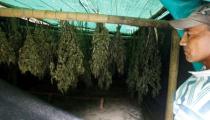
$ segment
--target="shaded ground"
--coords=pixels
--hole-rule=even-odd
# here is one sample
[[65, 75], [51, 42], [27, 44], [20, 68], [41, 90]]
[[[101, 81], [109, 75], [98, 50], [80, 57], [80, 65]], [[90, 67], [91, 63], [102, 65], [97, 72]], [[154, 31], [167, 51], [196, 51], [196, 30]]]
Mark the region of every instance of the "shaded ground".
[[130, 101], [126, 98], [104, 98], [104, 108], [102, 109], [100, 109], [100, 98], [67, 98], [63, 99], [57, 98], [52, 101], [51, 101], [53, 105], [64, 109], [79, 117], [84, 119], [85, 120], [144, 120], [140, 108], [137, 107], [139, 106], [135, 104]]

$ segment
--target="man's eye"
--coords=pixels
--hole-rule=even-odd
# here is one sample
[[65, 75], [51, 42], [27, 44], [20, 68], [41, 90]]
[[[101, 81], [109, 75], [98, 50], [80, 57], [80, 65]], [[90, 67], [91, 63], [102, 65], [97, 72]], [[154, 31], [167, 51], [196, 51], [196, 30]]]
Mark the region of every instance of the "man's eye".
[[187, 37], [190, 37], [190, 35], [191, 34], [187, 33]]
[[192, 34], [188, 33], [187, 34], [188, 39], [190, 39], [192, 36]]

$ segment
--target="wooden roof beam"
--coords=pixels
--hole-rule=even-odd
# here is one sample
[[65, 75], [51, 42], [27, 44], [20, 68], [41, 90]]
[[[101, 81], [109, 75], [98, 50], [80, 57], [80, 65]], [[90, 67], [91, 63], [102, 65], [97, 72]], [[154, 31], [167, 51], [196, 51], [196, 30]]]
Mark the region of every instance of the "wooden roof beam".
[[49, 19], [66, 20], [86, 21], [89, 22], [108, 23], [119, 24], [123, 24], [135, 26], [157, 27], [163, 28], [168, 27], [169, 27], [168, 22], [163, 20], [159, 20], [147, 19], [130, 17], [116, 16], [107, 15], [97, 14], [78, 13], [76, 12], [63, 12], [44, 10], [39, 10], [27, 9], [9, 8], [0, 8], [0, 16], [3, 17], [23, 17], [43, 19], [45, 18]]

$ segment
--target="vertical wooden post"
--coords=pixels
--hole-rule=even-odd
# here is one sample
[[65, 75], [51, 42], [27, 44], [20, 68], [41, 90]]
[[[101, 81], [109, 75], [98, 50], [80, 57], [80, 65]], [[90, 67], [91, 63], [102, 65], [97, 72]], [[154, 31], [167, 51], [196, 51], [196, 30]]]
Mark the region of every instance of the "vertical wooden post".
[[169, 74], [168, 89], [167, 96], [167, 100], [165, 116], [165, 120], [173, 120], [173, 103], [175, 95], [177, 82], [178, 71], [179, 59], [179, 37], [175, 29], [174, 31], [173, 29], [172, 33], [171, 46], [170, 55], [170, 59]]

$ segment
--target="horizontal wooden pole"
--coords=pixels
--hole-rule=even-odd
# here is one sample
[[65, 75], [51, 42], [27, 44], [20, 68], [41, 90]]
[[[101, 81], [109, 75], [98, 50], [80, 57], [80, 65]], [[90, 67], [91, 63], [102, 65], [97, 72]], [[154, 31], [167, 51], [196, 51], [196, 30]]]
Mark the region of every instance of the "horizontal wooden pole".
[[78, 13], [74, 12], [61, 12], [45, 10], [40, 10], [13, 8], [0, 8], [0, 16], [5, 17], [24, 17], [31, 18], [29, 17], [41, 19], [47, 18], [46, 19], [70, 20], [81, 21], [95, 22], [102, 23], [106, 23], [123, 24], [135, 26], [157, 27], [167, 27], [169, 26], [167, 21], [161, 20], [144, 19], [131, 17], [116, 16], [97, 14]]

